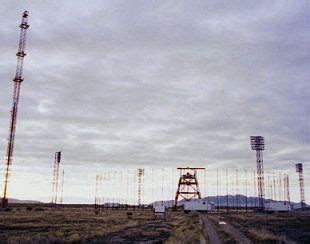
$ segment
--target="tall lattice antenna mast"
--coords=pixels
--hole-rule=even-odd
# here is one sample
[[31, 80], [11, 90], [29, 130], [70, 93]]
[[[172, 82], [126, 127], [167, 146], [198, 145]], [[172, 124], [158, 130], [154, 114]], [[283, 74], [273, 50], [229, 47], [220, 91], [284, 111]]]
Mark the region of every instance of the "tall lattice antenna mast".
[[295, 165], [297, 174], [298, 172], [299, 174], [299, 180], [300, 192], [300, 196], [301, 208], [304, 208], [305, 206], [305, 201], [304, 184], [303, 167], [302, 163], [298, 163], [296, 164]]
[[55, 156], [53, 172], [52, 192], [52, 204], [57, 204], [58, 194], [59, 176], [59, 167], [61, 160], [61, 151], [57, 151], [59, 152], [55, 152]]
[[2, 201], [2, 207], [4, 208], [8, 206], [8, 180], [10, 173], [10, 166], [12, 163], [13, 158], [14, 142], [16, 126], [18, 107], [19, 98], [20, 94], [20, 87], [23, 80], [22, 74], [23, 70], [23, 60], [26, 55], [25, 51], [26, 37], [28, 26], [29, 28], [28, 21], [28, 11], [24, 11], [22, 17], [21, 23], [19, 26], [21, 29], [19, 43], [18, 51], [16, 55], [17, 57], [17, 63], [16, 72], [15, 76], [13, 80], [14, 81], [13, 100], [9, 129], [9, 134], [7, 150], [6, 163], [5, 170], [4, 189]]
[[250, 138], [251, 148], [256, 151], [257, 172], [258, 193], [259, 203], [259, 207], [262, 211], [264, 208], [264, 199], [265, 195], [264, 186], [264, 174], [263, 159], [263, 155], [262, 151], [264, 150], [264, 137], [260, 136], [251, 136]]

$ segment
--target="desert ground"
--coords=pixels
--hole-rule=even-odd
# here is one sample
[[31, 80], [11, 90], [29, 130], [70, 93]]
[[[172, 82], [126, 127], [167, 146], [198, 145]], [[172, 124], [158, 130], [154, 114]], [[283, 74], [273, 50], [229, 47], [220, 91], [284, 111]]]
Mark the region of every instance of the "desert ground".
[[[96, 215], [93, 206], [66, 206], [54, 208], [47, 206], [15, 206], [9, 211], [0, 211], [0, 243], [82, 243], [86, 242], [93, 243], [252, 243], [271, 242], [294, 243], [305, 243], [310, 242], [310, 211], [296, 212], [292, 213], [264, 214], [250, 212], [228, 213], [223, 212], [207, 213], [192, 213], [186, 214], [181, 211], [168, 211], [164, 219], [155, 219], [152, 210], [102, 210]], [[128, 216], [128, 212], [132, 213], [132, 216]]]

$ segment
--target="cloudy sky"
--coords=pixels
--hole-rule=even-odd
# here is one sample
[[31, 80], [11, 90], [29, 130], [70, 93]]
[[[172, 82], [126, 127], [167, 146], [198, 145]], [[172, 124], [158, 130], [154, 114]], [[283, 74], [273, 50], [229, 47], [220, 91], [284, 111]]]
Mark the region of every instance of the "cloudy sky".
[[[3, 161], [0, 168], [3, 172], [7, 143], [9, 115], [15, 70], [20, 18], [23, 11], [28, 9], [30, 27], [28, 32], [24, 68], [24, 81], [22, 85], [9, 196], [14, 198], [50, 201], [54, 151], [63, 150], [63, 167], [65, 171], [65, 198], [69, 201], [92, 201], [95, 175], [105, 169], [133, 169], [139, 167], [176, 167], [181, 165], [202, 166], [210, 170], [230, 168], [250, 171], [255, 169], [255, 153], [250, 150], [249, 135], [263, 135], [267, 146], [264, 155], [266, 171], [280, 171], [290, 173], [293, 199], [298, 200], [297, 180], [294, 165], [295, 161], [304, 163], [305, 175], [310, 171], [310, 125], [310, 87], [309, 83], [310, 47], [310, 5], [308, 1], [89, 1], [15, 1], [1, 1], [0, 47], [0, 154]], [[306, 186], [310, 186], [306, 175]]]

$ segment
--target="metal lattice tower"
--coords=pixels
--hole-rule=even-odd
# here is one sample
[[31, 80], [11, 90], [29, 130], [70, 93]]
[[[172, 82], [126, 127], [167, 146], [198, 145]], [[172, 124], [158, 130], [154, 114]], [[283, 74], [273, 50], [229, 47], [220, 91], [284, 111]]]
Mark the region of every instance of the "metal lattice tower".
[[304, 185], [303, 168], [303, 167], [302, 163], [297, 163], [299, 164], [295, 164], [297, 174], [298, 172], [299, 174], [299, 182], [300, 188], [301, 208], [304, 208], [305, 206], [305, 200]]
[[264, 199], [265, 195], [264, 188], [264, 175], [263, 158], [264, 142], [264, 137], [260, 136], [251, 136], [250, 138], [251, 148], [256, 151], [257, 172], [257, 176], [258, 182], [257, 180], [258, 188], [259, 208], [262, 210], [264, 207]]
[[55, 152], [55, 156], [54, 165], [53, 174], [52, 191], [52, 202], [53, 204], [57, 204], [58, 193], [59, 171], [59, 167], [61, 159], [61, 151], [57, 152]]
[[19, 26], [21, 29], [19, 43], [18, 52], [16, 53], [17, 59], [16, 73], [13, 80], [14, 82], [13, 101], [9, 129], [9, 136], [8, 141], [6, 161], [5, 172], [4, 189], [2, 201], [2, 207], [4, 208], [8, 206], [8, 180], [10, 173], [10, 167], [12, 163], [13, 158], [14, 144], [17, 117], [21, 83], [22, 83], [23, 79], [22, 75], [23, 69], [23, 60], [26, 55], [25, 51], [26, 37], [28, 26], [29, 28], [28, 21], [28, 11], [23, 11], [21, 23]]
[[199, 189], [199, 185], [197, 175], [197, 171], [200, 170], [205, 170], [205, 168], [189, 168], [191, 167], [182, 168], [178, 167], [180, 168], [176, 168], [180, 171], [180, 176], [178, 184], [178, 188], [175, 197], [174, 208], [177, 208], [177, 205], [179, 197], [181, 197], [187, 201], [189, 201], [192, 199], [196, 198], [201, 199], [201, 193]]
[[142, 179], [144, 175], [144, 169], [138, 169], [138, 206], [142, 205], [141, 204], [141, 199], [142, 187], [142, 183], [143, 179]]

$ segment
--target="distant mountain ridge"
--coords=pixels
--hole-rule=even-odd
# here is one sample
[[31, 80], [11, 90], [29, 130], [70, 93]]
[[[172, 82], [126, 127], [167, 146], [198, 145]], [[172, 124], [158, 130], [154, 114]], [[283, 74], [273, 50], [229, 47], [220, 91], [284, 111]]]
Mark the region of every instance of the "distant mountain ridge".
[[[245, 207], [246, 205], [249, 207], [253, 206], [254, 207], [259, 205], [259, 198], [257, 197], [248, 197], [244, 195], [240, 194], [236, 195], [232, 195], [216, 196], [209, 196], [202, 199], [206, 199], [209, 202], [211, 202], [219, 206], [237, 206]], [[277, 202], [286, 202], [283, 200], [273, 200], [264, 198], [264, 201]], [[292, 201], [291, 201], [290, 203], [296, 203]]]
[[[259, 198], [257, 197], [246, 197], [245, 195], [239, 194], [238, 195], [234, 195], [214, 196], [210, 196], [202, 198], [203, 200], [207, 200], [207, 202], [212, 203], [216, 206], [224, 207], [228, 205], [230, 207], [246, 207], [244, 206], [253, 207], [258, 206], [259, 202]], [[35, 200], [23, 200], [19, 199], [9, 198], [9, 203], [16, 204], [46, 204], [46, 202], [39, 201]], [[172, 207], [174, 204], [174, 200], [166, 200], [162, 202], [164, 203], [164, 205], [168, 207]], [[162, 201], [156, 201], [150, 204], [161, 205]], [[185, 199], [178, 201], [178, 205], [183, 205]], [[270, 200], [273, 202], [282, 202], [284, 201]], [[265, 199], [265, 201], [270, 201], [267, 199]], [[227, 201], [228, 199], [228, 203], [227, 205]], [[296, 202], [292, 202], [290, 203], [294, 203]], [[78, 204], [82, 204], [84, 203], [80, 203]], [[91, 204], [93, 203], [89, 203], [87, 204]], [[306, 206], [310, 206], [308, 205], [306, 204]], [[194, 199], [197, 200], [199, 199]]]
[[[234, 207], [255, 207], [259, 206], [259, 198], [257, 197], [246, 197], [245, 195], [239, 194], [238, 195], [234, 195], [214, 196], [210, 196], [202, 198], [202, 200], [212, 203], [216, 206], [225, 207], [225, 206]], [[173, 207], [174, 201], [172, 200], [165, 200], [167, 201], [163, 201], [165, 206], [169, 207]], [[178, 201], [178, 205], [182, 205], [186, 201], [183, 199]], [[285, 202], [283, 201], [264, 199], [264, 201], [281, 202]], [[161, 205], [162, 201], [156, 201], [152, 204], [158, 205]], [[193, 201], [197, 200], [199, 199], [193, 199], [195, 200]], [[294, 203], [296, 202], [292, 202], [290, 203]]]
[[12, 204], [17, 203], [23, 204], [21, 203], [35, 204], [39, 204], [44, 203], [39, 201], [33, 200], [23, 200], [11, 198], [9, 198], [8, 201], [10, 203], [14, 203]]

